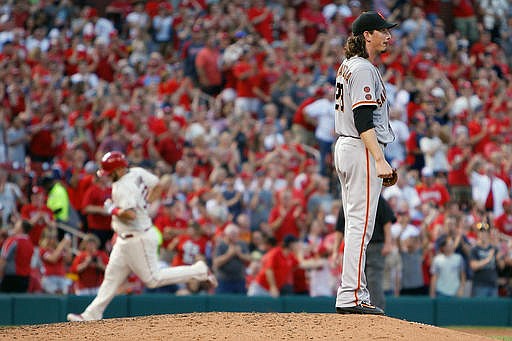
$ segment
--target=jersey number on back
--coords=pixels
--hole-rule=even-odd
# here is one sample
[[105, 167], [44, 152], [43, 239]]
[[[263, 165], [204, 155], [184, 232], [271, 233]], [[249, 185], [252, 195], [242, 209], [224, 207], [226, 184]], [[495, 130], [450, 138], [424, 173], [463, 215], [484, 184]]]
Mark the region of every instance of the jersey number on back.
[[344, 110], [343, 99], [343, 84], [340, 82], [339, 81], [336, 85], [336, 89], [335, 100], [336, 101], [335, 108], [336, 111], [342, 111]]

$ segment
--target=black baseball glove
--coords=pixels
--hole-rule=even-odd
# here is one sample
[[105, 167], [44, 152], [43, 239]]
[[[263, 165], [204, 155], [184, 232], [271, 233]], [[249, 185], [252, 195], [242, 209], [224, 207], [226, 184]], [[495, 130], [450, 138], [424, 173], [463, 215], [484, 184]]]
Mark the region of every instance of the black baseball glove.
[[383, 183], [381, 184], [385, 187], [388, 187], [392, 186], [396, 183], [398, 179], [398, 175], [396, 169], [393, 169], [392, 175], [383, 179]]

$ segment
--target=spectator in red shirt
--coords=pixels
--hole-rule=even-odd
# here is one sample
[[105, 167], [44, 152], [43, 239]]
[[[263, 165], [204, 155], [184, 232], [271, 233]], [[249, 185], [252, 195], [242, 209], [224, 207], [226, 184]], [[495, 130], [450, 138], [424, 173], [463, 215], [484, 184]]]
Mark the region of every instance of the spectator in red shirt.
[[252, 7], [247, 10], [247, 16], [250, 22], [258, 34], [265, 39], [268, 43], [272, 43], [274, 39], [273, 34], [274, 15], [269, 7], [265, 5], [265, 1], [261, 0], [255, 0]]
[[315, 92], [313, 96], [307, 97], [298, 107], [293, 116], [292, 123], [292, 131], [296, 140], [301, 143], [306, 144], [312, 146], [316, 144], [316, 139], [314, 134], [316, 126], [308, 121], [305, 116], [304, 108], [310, 104], [314, 102], [324, 96], [326, 87], [318, 87]]
[[452, 200], [467, 208], [470, 206], [472, 198], [470, 182], [465, 170], [472, 153], [470, 144], [469, 143], [469, 139], [466, 131], [461, 131], [455, 137], [455, 144], [448, 149], [447, 156], [448, 162], [450, 166], [447, 177], [447, 182], [449, 189], [450, 196]]
[[299, 262], [294, 253], [294, 249], [298, 246], [298, 238], [292, 235], [286, 235], [281, 246], [277, 246], [269, 250], [263, 257], [260, 270], [255, 279], [250, 285], [247, 292], [248, 296], [266, 296], [279, 297], [279, 295], [293, 294], [293, 270], [298, 266]]
[[163, 240], [162, 248], [167, 250], [168, 245], [173, 242], [174, 239], [179, 237], [187, 232], [188, 223], [187, 220], [180, 216], [179, 213], [180, 208], [179, 207], [181, 204], [175, 199], [170, 198], [165, 200], [162, 206], [156, 216], [154, 220], [154, 224], [159, 230], [162, 234]]
[[235, 112], [239, 114], [255, 114], [259, 111], [260, 105], [260, 101], [254, 93], [253, 90], [253, 83], [258, 83], [258, 66], [256, 62], [254, 54], [251, 49], [253, 47], [244, 47], [243, 53], [238, 62], [233, 67], [233, 73], [236, 79], [235, 89], [237, 94], [235, 101]]
[[161, 158], [169, 165], [174, 168], [177, 162], [182, 158], [185, 144], [185, 140], [182, 136], [180, 132], [180, 127], [179, 123], [173, 120], [169, 124], [169, 128], [168, 132], [160, 135], [157, 140], [156, 148]]
[[282, 242], [286, 235], [290, 234], [298, 238], [301, 232], [299, 228], [299, 218], [302, 216], [303, 212], [302, 200], [292, 197], [292, 193], [288, 190], [282, 191], [278, 203], [270, 212], [268, 223], [274, 237], [278, 243]]
[[319, 0], [311, 0], [307, 2], [309, 6], [299, 13], [300, 25], [303, 30], [304, 40], [306, 44], [311, 45], [315, 42], [320, 33], [325, 33], [327, 30], [327, 22], [322, 12]]
[[0, 292], [10, 293], [14, 292], [21, 293], [27, 292], [29, 287], [31, 268], [31, 261], [34, 249], [28, 234], [33, 226], [28, 221], [20, 219], [16, 223], [13, 229], [13, 234], [4, 241], [0, 254], [0, 277], [1, 281], [0, 288]]
[[223, 81], [222, 76], [222, 72], [220, 66], [220, 61], [221, 55], [217, 47], [215, 33], [212, 32], [207, 38], [205, 45], [202, 49], [199, 50], [195, 59], [195, 65], [198, 76], [198, 81], [200, 89], [205, 93], [211, 96], [217, 96], [222, 90], [222, 85]]
[[107, 255], [104, 251], [99, 250], [100, 242], [99, 238], [92, 234], [87, 234], [85, 238], [82, 241], [80, 247], [81, 251], [77, 254], [72, 263], [70, 271], [78, 276], [78, 280], [75, 284], [75, 295], [96, 295], [101, 284], [104, 278], [104, 271], [109, 259]]
[[41, 284], [44, 292], [51, 294], [68, 294], [69, 289], [72, 282], [69, 278], [66, 277], [66, 265], [71, 262], [72, 258], [71, 245], [71, 238], [68, 234], [59, 242], [57, 238], [57, 230], [50, 228], [44, 230], [39, 246], [40, 246], [39, 253], [42, 264], [42, 279]]
[[473, 1], [469, 0], [453, 0], [453, 5], [452, 10], [453, 18], [456, 30], [463, 36], [461, 37], [468, 39], [470, 43], [477, 41], [479, 36], [477, 19], [474, 6]]
[[277, 297], [294, 293], [294, 271], [298, 268], [312, 268], [320, 266], [324, 262], [314, 259], [305, 260], [301, 257], [297, 258], [296, 253], [300, 253], [298, 248], [300, 247], [299, 239], [292, 235], [286, 235], [281, 245], [274, 247], [265, 253], [262, 260], [261, 267], [256, 277], [249, 286], [247, 296], [268, 296]]
[[33, 227], [29, 233], [29, 236], [34, 246], [38, 246], [39, 244], [42, 233], [45, 228], [55, 228], [55, 222], [52, 211], [46, 206], [46, 201], [44, 189], [38, 186], [33, 186], [30, 198], [30, 203], [22, 206], [21, 211], [21, 217], [31, 223]]
[[422, 180], [420, 184], [418, 184], [416, 188], [419, 196], [422, 203], [433, 203], [436, 207], [441, 208], [450, 200], [450, 196], [445, 186], [438, 183], [433, 171], [429, 167], [424, 167], [421, 172]]
[[100, 250], [109, 250], [110, 248], [108, 244], [113, 235], [113, 231], [111, 228], [111, 215], [106, 212], [103, 205], [106, 200], [111, 197], [111, 187], [109, 186], [107, 177], [96, 177], [92, 183], [85, 192], [82, 201], [82, 214], [86, 217], [88, 232], [97, 236], [100, 240]]
[[175, 250], [176, 253], [172, 261], [172, 266], [188, 265], [193, 264], [200, 259], [204, 259], [209, 241], [207, 237], [203, 233], [200, 225], [196, 223], [193, 223], [189, 225], [186, 233], [173, 240], [173, 242], [168, 246], [168, 250]]

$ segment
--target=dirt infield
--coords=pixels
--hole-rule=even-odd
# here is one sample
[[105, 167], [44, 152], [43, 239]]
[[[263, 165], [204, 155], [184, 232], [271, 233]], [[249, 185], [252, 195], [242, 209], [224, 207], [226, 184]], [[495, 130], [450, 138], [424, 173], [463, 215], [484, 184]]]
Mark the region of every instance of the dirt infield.
[[0, 328], [0, 340], [149, 340], [300, 340], [451, 340], [490, 340], [484, 336], [410, 322], [388, 317], [301, 313], [194, 313], [190, 314], [160, 315], [134, 318], [110, 319], [95, 322], [65, 323]]

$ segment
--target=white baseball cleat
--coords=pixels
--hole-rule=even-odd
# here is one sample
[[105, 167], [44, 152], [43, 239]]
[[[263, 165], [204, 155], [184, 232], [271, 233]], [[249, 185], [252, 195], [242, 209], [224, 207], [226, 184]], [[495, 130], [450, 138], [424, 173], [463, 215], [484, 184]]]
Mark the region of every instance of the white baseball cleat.
[[203, 268], [207, 275], [206, 277], [206, 281], [214, 288], [216, 288], [218, 286], [218, 282], [215, 276], [204, 261], [200, 260], [195, 263], [195, 265], [196, 265], [202, 268]]
[[86, 321], [81, 314], [77, 314], [69, 313], [67, 316], [67, 320], [71, 322], [82, 322]]
[[218, 282], [214, 274], [209, 270], [208, 273], [207, 280], [213, 288], [216, 288], [218, 286]]

